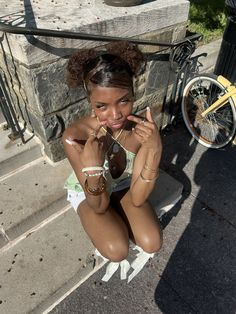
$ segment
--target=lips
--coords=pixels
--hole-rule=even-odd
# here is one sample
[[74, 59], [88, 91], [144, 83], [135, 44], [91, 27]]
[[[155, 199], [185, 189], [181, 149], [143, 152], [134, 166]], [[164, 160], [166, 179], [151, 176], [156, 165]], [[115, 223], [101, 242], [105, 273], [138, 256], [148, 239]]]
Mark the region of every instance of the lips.
[[124, 126], [124, 121], [120, 121], [115, 123], [110, 124], [111, 128], [116, 128], [114, 129], [118, 128], [122, 128], [123, 124]]

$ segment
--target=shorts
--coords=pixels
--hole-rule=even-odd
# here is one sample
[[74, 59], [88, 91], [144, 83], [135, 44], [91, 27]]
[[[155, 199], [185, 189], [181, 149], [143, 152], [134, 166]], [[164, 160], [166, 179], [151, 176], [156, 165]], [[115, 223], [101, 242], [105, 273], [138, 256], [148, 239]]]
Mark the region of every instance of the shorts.
[[67, 201], [69, 201], [74, 210], [77, 212], [78, 207], [81, 202], [86, 199], [85, 193], [83, 192], [77, 192], [73, 190], [68, 190], [67, 195]]

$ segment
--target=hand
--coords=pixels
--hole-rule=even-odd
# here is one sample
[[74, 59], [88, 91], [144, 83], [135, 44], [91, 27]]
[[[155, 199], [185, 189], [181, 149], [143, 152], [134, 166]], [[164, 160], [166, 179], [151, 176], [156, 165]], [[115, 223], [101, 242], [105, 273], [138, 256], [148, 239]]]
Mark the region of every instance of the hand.
[[161, 149], [161, 141], [158, 129], [154, 121], [149, 107], [147, 107], [146, 114], [146, 118], [141, 118], [131, 115], [127, 117], [127, 119], [136, 123], [136, 125], [134, 129], [133, 130], [134, 135], [138, 141], [139, 143], [140, 141], [141, 145], [148, 149], [158, 150]]
[[101, 127], [102, 127], [103, 123], [99, 123], [97, 127], [90, 133], [89, 137], [85, 143], [84, 147], [78, 143], [78, 141], [70, 139], [66, 139], [65, 141], [70, 145], [79, 153], [81, 162], [83, 166], [83, 167], [96, 166], [103, 166], [105, 159], [105, 153], [103, 148], [103, 144], [97, 137], [98, 134]]

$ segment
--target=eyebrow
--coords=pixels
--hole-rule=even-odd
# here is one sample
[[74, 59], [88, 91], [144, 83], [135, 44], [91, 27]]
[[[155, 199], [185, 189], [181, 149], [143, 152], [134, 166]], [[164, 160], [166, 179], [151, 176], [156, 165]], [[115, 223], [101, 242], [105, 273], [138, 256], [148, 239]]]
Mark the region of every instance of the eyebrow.
[[[116, 102], [119, 103], [123, 98], [128, 97], [132, 97], [131, 92], [128, 92], [122, 96], [118, 99], [117, 100]], [[99, 101], [94, 104], [96, 105], [107, 105], [107, 103], [101, 102]]]

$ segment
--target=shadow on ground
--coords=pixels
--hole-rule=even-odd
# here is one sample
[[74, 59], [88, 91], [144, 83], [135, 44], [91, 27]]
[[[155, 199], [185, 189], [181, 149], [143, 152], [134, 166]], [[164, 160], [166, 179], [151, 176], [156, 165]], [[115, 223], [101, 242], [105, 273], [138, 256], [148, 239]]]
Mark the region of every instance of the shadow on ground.
[[[190, 211], [185, 213], [189, 218], [189, 222], [180, 236], [157, 285], [155, 293], [155, 301], [162, 313], [184, 313], [174, 306], [177, 300], [182, 299], [182, 304], [188, 308], [188, 313], [221, 313], [234, 314], [236, 309], [236, 234], [236, 214], [235, 210], [236, 192], [235, 188], [236, 176], [236, 149], [229, 146], [221, 150], [206, 149], [198, 145], [196, 148], [196, 142], [189, 142], [190, 137], [182, 127], [174, 131], [180, 135], [175, 137], [170, 134], [163, 137], [164, 145], [163, 168], [173, 176], [185, 185], [185, 198], [183, 208], [187, 205]], [[169, 298], [165, 293], [167, 286], [174, 291], [178, 298]], [[182, 218], [177, 223], [184, 223]], [[191, 188], [189, 182], [193, 182]]]

